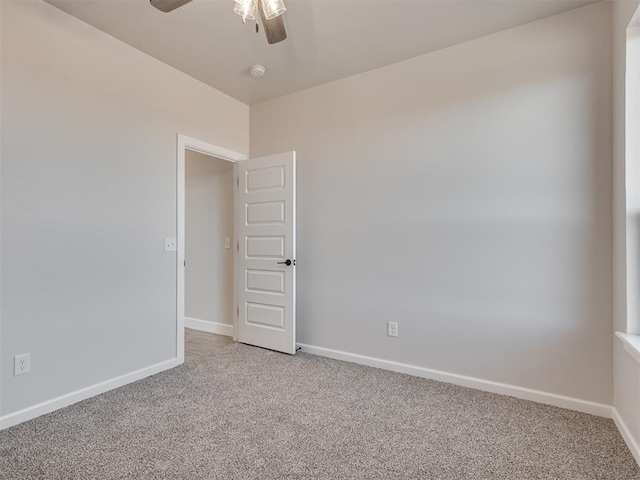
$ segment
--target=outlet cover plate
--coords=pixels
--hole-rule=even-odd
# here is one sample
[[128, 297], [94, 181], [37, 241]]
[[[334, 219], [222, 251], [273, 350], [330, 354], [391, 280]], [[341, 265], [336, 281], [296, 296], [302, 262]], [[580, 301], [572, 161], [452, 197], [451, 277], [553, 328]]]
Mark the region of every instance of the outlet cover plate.
[[387, 335], [391, 337], [397, 337], [398, 335], [398, 323], [396, 322], [387, 322]]
[[17, 355], [14, 358], [14, 376], [24, 375], [30, 372], [30, 353], [25, 354]]

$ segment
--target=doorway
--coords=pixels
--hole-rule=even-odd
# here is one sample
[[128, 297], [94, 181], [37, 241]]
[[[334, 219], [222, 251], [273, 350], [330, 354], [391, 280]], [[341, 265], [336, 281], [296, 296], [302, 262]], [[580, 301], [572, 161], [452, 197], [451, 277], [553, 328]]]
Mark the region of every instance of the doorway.
[[186, 150], [185, 159], [185, 261], [185, 314], [186, 342], [185, 361], [212, 353], [220, 342], [227, 343], [221, 336], [233, 337], [233, 274], [234, 260], [231, 246], [233, 235], [233, 163], [203, 153]]
[[233, 169], [236, 162], [247, 159], [244, 155], [182, 135], [178, 135], [177, 148], [177, 314], [176, 357], [183, 364], [185, 357], [185, 327], [198, 331], [233, 336], [234, 278], [234, 253], [235, 236], [233, 230], [234, 207], [233, 202]]
[[233, 303], [235, 307], [232, 323], [233, 340], [289, 354], [295, 354], [296, 348], [295, 281], [296, 253], [296, 152], [292, 151], [248, 159], [245, 155], [178, 134], [177, 149], [177, 265], [176, 360], [183, 364], [185, 356], [185, 283], [187, 264], [186, 251], [186, 161], [188, 152], [195, 152], [224, 161], [233, 163], [234, 189], [232, 215], [234, 219], [233, 236], [222, 234], [225, 244], [229, 242], [233, 260]]

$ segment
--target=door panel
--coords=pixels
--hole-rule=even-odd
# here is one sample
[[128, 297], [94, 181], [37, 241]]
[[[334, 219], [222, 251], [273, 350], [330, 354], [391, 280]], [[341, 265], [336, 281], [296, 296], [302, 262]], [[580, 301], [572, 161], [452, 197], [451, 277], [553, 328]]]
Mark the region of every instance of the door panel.
[[285, 293], [284, 287], [285, 283], [285, 276], [284, 272], [263, 271], [255, 270], [247, 270], [247, 277], [246, 288], [248, 292], [263, 293], [272, 293], [281, 295]]
[[247, 172], [246, 181], [246, 192], [256, 192], [265, 190], [276, 189], [285, 187], [285, 166], [273, 166], [275, 167], [260, 168]]
[[246, 306], [247, 310], [247, 323], [252, 325], [265, 326], [271, 328], [276, 328], [280, 330], [284, 330], [284, 308], [279, 306], [269, 305], [265, 305], [247, 302]]
[[255, 236], [255, 237], [246, 237], [246, 255], [248, 259], [265, 259], [269, 258], [284, 259], [285, 253], [285, 236]]
[[276, 201], [274, 202], [264, 202], [247, 204], [247, 211], [246, 213], [248, 225], [275, 224], [284, 224], [285, 220], [285, 201]]
[[[238, 246], [236, 266], [236, 285], [238, 305], [237, 338], [241, 342], [291, 354], [295, 352], [295, 151], [238, 162], [235, 205]], [[290, 266], [284, 263], [290, 259]]]

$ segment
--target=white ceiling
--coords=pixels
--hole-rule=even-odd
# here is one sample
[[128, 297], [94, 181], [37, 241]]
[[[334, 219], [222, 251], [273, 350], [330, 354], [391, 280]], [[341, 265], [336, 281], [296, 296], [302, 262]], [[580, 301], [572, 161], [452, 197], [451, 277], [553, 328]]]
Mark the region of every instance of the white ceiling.
[[[262, 31], [256, 35], [254, 23], [242, 24], [239, 17], [233, 13], [233, 0], [196, 0], [169, 13], [162, 13], [150, 5], [148, 0], [46, 0], [52, 4], [134, 47], [247, 104], [252, 104], [376, 68], [455, 44], [589, 4], [596, 0], [286, 0], [288, 9], [284, 16], [289, 39], [275, 45], [268, 45]], [[250, 77], [247, 68], [256, 62], [267, 66], [267, 75], [260, 80]]]

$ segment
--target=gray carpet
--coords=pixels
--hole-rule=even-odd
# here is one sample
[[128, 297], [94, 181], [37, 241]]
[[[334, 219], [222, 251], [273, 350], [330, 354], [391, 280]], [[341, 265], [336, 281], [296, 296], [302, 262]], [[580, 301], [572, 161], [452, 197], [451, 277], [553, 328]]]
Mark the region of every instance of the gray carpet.
[[231, 345], [208, 357], [0, 432], [0, 479], [8, 479], [350, 479], [592, 479], [613, 480], [640, 479], [640, 471], [611, 420], [404, 375], [303, 354], [292, 357], [242, 345]]

